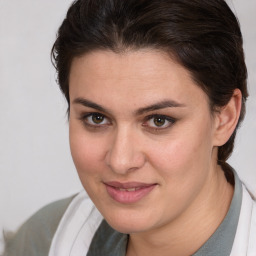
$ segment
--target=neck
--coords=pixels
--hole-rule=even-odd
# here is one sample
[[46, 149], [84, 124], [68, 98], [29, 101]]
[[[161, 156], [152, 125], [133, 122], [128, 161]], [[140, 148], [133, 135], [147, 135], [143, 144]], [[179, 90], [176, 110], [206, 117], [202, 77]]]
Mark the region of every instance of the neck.
[[217, 229], [227, 214], [233, 195], [233, 189], [232, 184], [228, 183], [223, 172], [219, 166], [216, 171], [211, 175], [210, 175], [207, 183], [193, 203], [185, 212], [174, 221], [155, 230], [139, 233], [130, 234], [127, 250], [127, 256], [134, 256], [149, 255], [154, 256], [158, 255], [169, 256], [171, 251], [174, 256], [184, 256], [191, 255], [197, 251], [209, 238]]

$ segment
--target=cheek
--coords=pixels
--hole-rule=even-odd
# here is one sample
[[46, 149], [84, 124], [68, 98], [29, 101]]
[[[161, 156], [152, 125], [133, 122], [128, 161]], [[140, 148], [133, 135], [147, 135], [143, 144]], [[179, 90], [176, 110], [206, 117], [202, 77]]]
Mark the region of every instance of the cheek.
[[73, 160], [79, 175], [81, 179], [87, 176], [95, 175], [103, 168], [99, 168], [105, 155], [103, 142], [98, 138], [93, 137], [86, 134], [85, 130], [77, 127], [70, 124], [70, 147]]
[[160, 147], [155, 146], [150, 153], [151, 155], [151, 164], [158, 173], [158, 178], [160, 175], [161, 182], [161, 186], [164, 192], [161, 197], [163, 198], [159, 202], [163, 202], [164, 212], [167, 214], [171, 212], [178, 216], [185, 208], [189, 206], [199, 193], [206, 183], [211, 163], [211, 141], [209, 131], [202, 130], [198, 131], [195, 129], [186, 133], [182, 132], [180, 136], [176, 134], [175, 138], [168, 138], [171, 140]]
[[162, 147], [155, 145], [150, 152], [152, 164], [156, 167], [154, 168], [161, 170], [162, 174], [165, 176], [173, 178], [180, 178], [184, 179], [185, 177], [191, 175], [193, 171], [199, 173], [202, 171], [209, 170], [209, 166], [211, 163], [211, 153], [212, 149], [210, 129], [205, 124], [204, 127], [190, 127], [185, 130], [180, 130], [173, 136], [167, 139], [165, 143], [160, 144]]

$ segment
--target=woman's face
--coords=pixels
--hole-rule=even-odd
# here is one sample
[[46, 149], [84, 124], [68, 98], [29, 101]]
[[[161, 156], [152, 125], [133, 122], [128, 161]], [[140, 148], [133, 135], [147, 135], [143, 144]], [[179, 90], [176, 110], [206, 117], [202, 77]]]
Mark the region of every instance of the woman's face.
[[191, 78], [188, 71], [164, 54], [154, 50], [141, 50], [118, 54], [108, 51], [96, 51], [75, 59], [72, 64], [70, 76], [70, 143], [73, 159], [83, 186], [103, 216], [113, 228], [125, 233], [139, 232], [153, 230], [166, 225], [174, 223], [185, 216], [189, 216], [204, 198], [211, 183], [211, 177], [216, 167], [216, 149], [214, 145], [214, 136], [215, 118], [210, 114], [208, 99], [206, 95], [195, 83]]

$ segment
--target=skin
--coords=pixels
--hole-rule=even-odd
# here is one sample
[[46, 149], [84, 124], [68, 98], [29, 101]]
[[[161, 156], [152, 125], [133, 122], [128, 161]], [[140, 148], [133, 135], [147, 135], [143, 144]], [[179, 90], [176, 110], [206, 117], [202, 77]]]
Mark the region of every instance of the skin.
[[[118, 231], [130, 234], [127, 251], [127, 255], [170, 255], [171, 251], [175, 256], [190, 255], [198, 250], [207, 239], [212, 235], [226, 215], [233, 195], [233, 187], [227, 182], [221, 169], [217, 164], [217, 147], [225, 143], [234, 130], [240, 111], [240, 92], [236, 91], [229, 105], [216, 114], [210, 113], [208, 97], [193, 80], [187, 70], [163, 53], [155, 50], [146, 49], [118, 54], [108, 51], [95, 51], [73, 60], [70, 73], [70, 143], [72, 156], [83, 186], [99, 210], [110, 225]], [[152, 191], [136, 203], [124, 204], [117, 202], [108, 194], [104, 183], [109, 181], [128, 182], [141, 182], [156, 185]], [[172, 101], [173, 105], [155, 110], [144, 108], [164, 101]], [[162, 115], [159, 120], [151, 115]], [[95, 104], [100, 105], [101, 110], [95, 109]], [[94, 113], [93, 119], [90, 113]]]

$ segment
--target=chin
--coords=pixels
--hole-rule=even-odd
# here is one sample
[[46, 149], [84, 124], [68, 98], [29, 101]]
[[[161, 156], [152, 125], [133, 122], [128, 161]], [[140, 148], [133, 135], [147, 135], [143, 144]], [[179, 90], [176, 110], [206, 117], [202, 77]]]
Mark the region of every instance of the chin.
[[109, 222], [107, 221], [110, 226], [117, 231], [121, 233], [128, 234], [135, 233], [139, 233], [147, 230], [147, 228], [143, 225], [136, 223], [128, 222], [130, 223], [114, 222]]
[[114, 214], [113, 211], [110, 216], [105, 216], [105, 219], [112, 228], [121, 233], [129, 234], [132, 233], [137, 233], [145, 231], [149, 229], [150, 229], [150, 224], [152, 220], [152, 218], [148, 218], [148, 217], [142, 214], [140, 214], [136, 215], [135, 213], [127, 212], [125, 214], [119, 213]]

